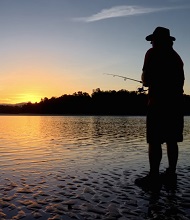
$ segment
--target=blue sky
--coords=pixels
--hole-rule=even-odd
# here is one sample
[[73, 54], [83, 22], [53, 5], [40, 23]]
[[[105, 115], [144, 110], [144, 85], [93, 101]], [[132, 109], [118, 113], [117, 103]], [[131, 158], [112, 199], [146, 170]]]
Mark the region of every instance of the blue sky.
[[100, 88], [103, 90], [115, 90], [126, 89], [131, 91], [135, 90], [139, 87], [138, 83], [131, 81], [125, 81], [120, 78], [113, 77], [102, 74], [109, 73], [117, 74], [136, 79], [140, 79], [144, 56], [147, 50], [151, 47], [150, 43], [145, 40], [146, 36], [152, 33], [157, 26], [162, 26], [170, 29], [170, 34], [175, 37], [174, 48], [179, 54], [184, 62], [185, 77], [186, 77], [184, 89], [186, 94], [190, 94], [190, 64], [189, 60], [190, 56], [190, 30], [189, 26], [190, 16], [190, 0], [133, 0], [129, 1], [125, 0], [0, 0], [0, 93], [0, 103], [12, 103], [26, 101], [40, 101], [40, 99], [45, 97], [60, 96], [64, 94], [71, 94], [78, 91], [88, 92], [90, 95], [93, 89]]

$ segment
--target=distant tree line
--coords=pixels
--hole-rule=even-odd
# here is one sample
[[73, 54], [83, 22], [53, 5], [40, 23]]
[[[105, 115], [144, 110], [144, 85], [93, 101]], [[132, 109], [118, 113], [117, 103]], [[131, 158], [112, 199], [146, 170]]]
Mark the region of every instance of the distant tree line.
[[[71, 95], [66, 94], [59, 97], [53, 97], [49, 99], [46, 97], [42, 99], [39, 103], [28, 103], [21, 105], [0, 105], [0, 114], [42, 114], [65, 115], [146, 115], [147, 109], [147, 93], [140, 93], [133, 91], [122, 90], [116, 91], [115, 90], [103, 91], [98, 88], [94, 90], [90, 96], [88, 93], [80, 91]], [[190, 115], [190, 95], [184, 95], [184, 109], [185, 115]]]

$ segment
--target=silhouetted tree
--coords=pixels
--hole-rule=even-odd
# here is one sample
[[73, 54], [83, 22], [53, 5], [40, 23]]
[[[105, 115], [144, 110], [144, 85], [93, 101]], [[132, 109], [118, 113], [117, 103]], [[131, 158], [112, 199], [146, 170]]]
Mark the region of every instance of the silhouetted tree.
[[[143, 93], [138, 93], [134, 91], [121, 90], [117, 91], [113, 90], [103, 91], [99, 88], [94, 89], [91, 95], [85, 92], [79, 91], [71, 95], [65, 94], [59, 97], [53, 97], [49, 99], [46, 97], [41, 99], [40, 103], [33, 103], [29, 102], [20, 106], [14, 105], [0, 105], [0, 113], [3, 114], [27, 114], [25, 113], [34, 114], [57, 114], [62, 115], [66, 114], [75, 115], [128, 115], [145, 115], [147, 110], [147, 94]], [[185, 115], [190, 115], [190, 95], [184, 95], [184, 111]]]

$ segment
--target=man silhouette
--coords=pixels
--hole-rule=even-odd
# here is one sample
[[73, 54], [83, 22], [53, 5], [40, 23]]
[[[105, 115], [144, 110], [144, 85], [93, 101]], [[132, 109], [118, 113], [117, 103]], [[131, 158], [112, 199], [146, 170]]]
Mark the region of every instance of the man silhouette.
[[178, 158], [178, 142], [183, 142], [183, 92], [184, 78], [183, 61], [173, 48], [173, 42], [176, 39], [170, 35], [169, 29], [162, 27], [157, 27], [152, 34], [146, 37], [146, 40], [151, 42], [152, 46], [146, 53], [143, 66], [142, 79], [143, 85], [148, 88], [148, 108], [146, 124], [147, 130], [147, 142], [149, 146], [148, 152], [149, 158], [150, 171], [148, 175], [142, 178], [136, 179], [136, 184], [140, 186], [152, 186], [159, 182], [160, 179], [159, 172], [160, 163], [162, 158], [162, 144], [166, 142], [167, 149], [168, 163], [169, 165], [164, 174], [165, 180], [175, 181], [177, 178], [176, 169]]

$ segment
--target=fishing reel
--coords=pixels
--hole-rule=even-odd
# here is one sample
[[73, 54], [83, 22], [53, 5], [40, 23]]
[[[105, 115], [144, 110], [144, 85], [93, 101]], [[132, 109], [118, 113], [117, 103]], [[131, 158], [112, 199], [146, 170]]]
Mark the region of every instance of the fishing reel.
[[144, 93], [148, 90], [145, 90], [143, 84], [142, 87], [138, 87], [137, 89], [137, 93]]

